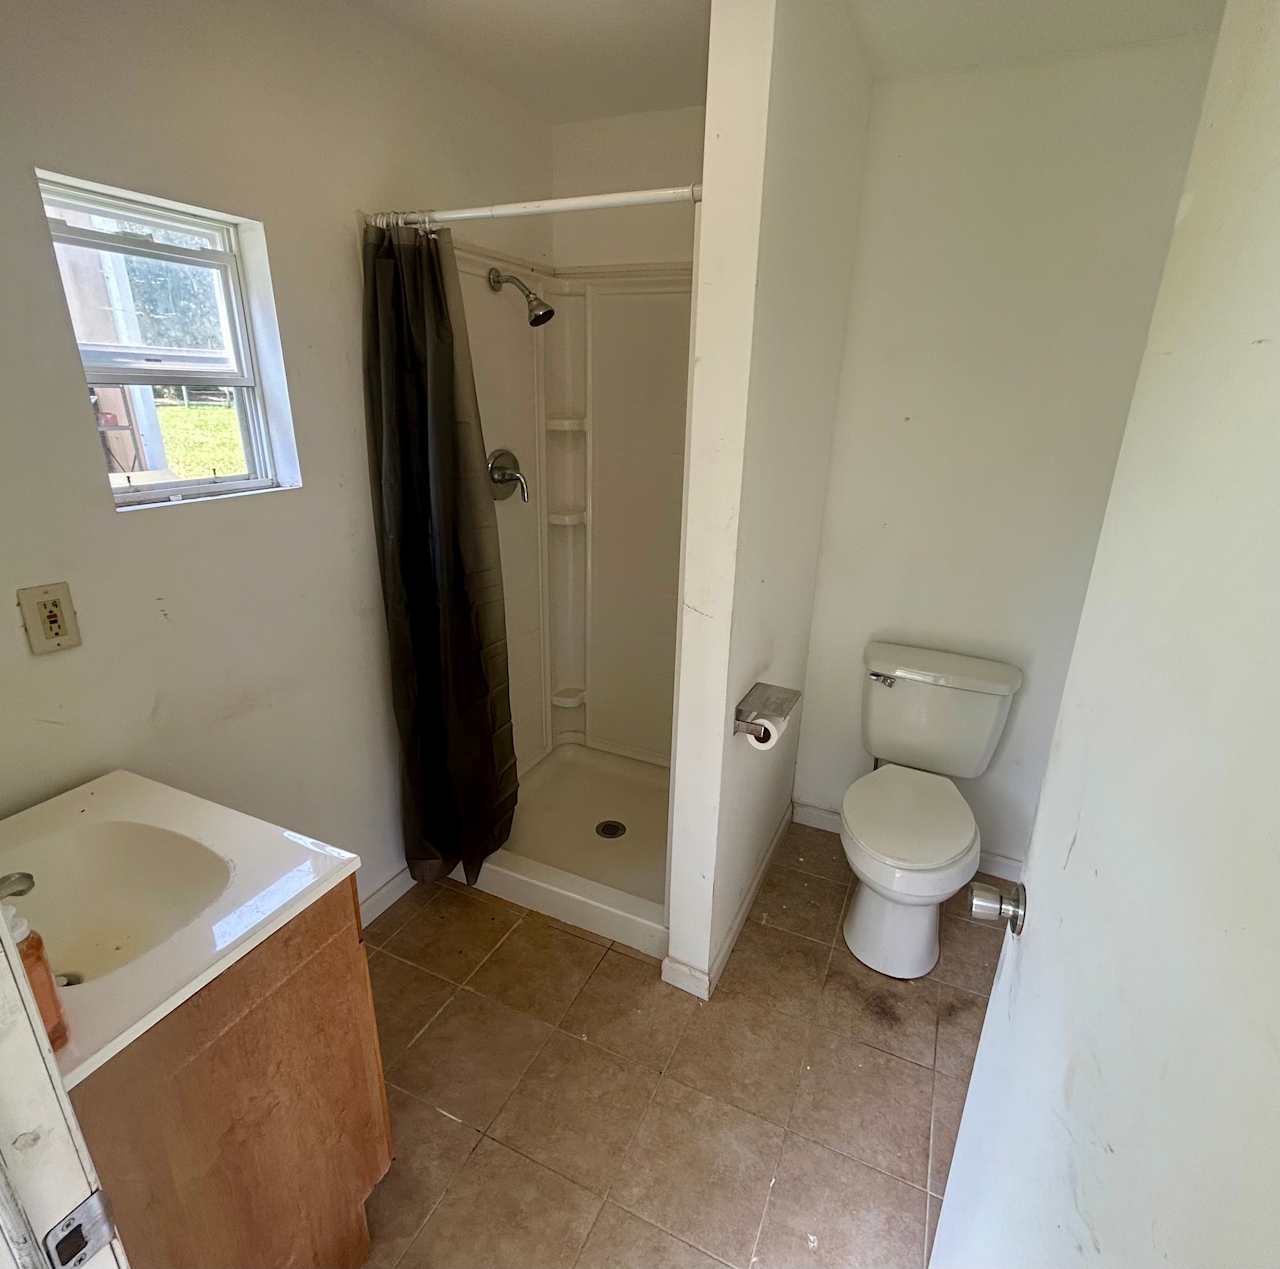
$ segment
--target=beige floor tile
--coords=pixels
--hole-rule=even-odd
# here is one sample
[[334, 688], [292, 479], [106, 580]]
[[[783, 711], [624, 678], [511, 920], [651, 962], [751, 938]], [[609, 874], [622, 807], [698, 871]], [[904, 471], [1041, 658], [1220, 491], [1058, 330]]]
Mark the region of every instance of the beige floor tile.
[[817, 1027], [801, 1079], [790, 1124], [793, 1131], [918, 1186], [925, 1186], [929, 1155], [929, 1132], [933, 1074], [931, 1070]]
[[753, 1265], [754, 1269], [797, 1269], [800, 1265], [817, 1269], [921, 1269], [925, 1231], [925, 1193], [863, 1164], [788, 1133]]
[[926, 1226], [926, 1243], [924, 1264], [927, 1269], [931, 1256], [942, 1204], [942, 1200], [932, 1195], [928, 1195], [928, 1210]]
[[552, 1032], [547, 1025], [491, 999], [463, 990], [455, 995], [420, 1036], [387, 1071], [387, 1080], [477, 1128], [486, 1129]]
[[984, 995], [989, 995], [997, 966], [1003, 931], [1001, 927], [993, 928], [950, 917], [943, 917], [940, 930], [940, 954], [938, 962], [930, 976], [936, 980], [966, 990]]
[[461, 983], [468, 977], [521, 918], [516, 911], [441, 887], [421, 911], [413, 915], [386, 943], [387, 950], [451, 981]]
[[665, 1067], [696, 1004], [695, 998], [662, 982], [657, 968], [610, 949], [603, 957], [560, 1025], [563, 1030], [640, 1063], [659, 1069]]
[[929, 1191], [938, 1196], [944, 1195], [967, 1088], [966, 1081], [936, 1074], [933, 1098], [931, 1153], [929, 1175]]
[[611, 945], [612, 940], [581, 927], [535, 911], [530, 911], [527, 918], [533, 922], [546, 925], [575, 935], [580, 938], [600, 945], [607, 948]]
[[422, 969], [382, 952], [371, 949], [369, 957], [370, 978], [382, 1059], [384, 1069], [397, 1060], [414, 1038], [456, 991], [455, 985]]
[[644, 1119], [610, 1195], [621, 1206], [732, 1265], [747, 1266], [783, 1136], [782, 1128], [664, 1078]]
[[366, 943], [376, 946], [381, 946], [406, 923], [409, 918], [424, 908], [437, 891], [435, 887], [418, 883], [393, 903], [376, 918], [363, 928], [363, 936]]
[[749, 920], [826, 943], [830, 943], [838, 926], [847, 888], [845, 884], [831, 882], [790, 868], [774, 865], [768, 871], [750, 911]]
[[570, 1269], [585, 1241], [601, 1205], [601, 1198], [491, 1139], [483, 1139], [402, 1259], [408, 1269]]
[[625, 1060], [563, 1032], [555, 1032], [531, 1066], [489, 1130], [490, 1135], [601, 1195], [607, 1192], [625, 1152], [649, 1104], [658, 1078], [655, 1071]]
[[786, 832], [774, 856], [773, 863], [785, 866], [844, 885], [852, 881], [852, 873], [839, 834], [793, 823]]
[[576, 1269], [720, 1269], [721, 1263], [610, 1202], [606, 1202], [576, 1263]]
[[661, 959], [639, 949], [634, 948], [615, 940], [611, 945], [612, 950], [629, 957], [660, 968], [662, 963]]
[[717, 992], [746, 997], [765, 1006], [804, 1020], [812, 1019], [816, 1012], [830, 951], [828, 947], [786, 932], [748, 921], [739, 936], [717, 986]]
[[668, 1076], [700, 1091], [779, 1124], [786, 1125], [808, 1042], [808, 1025], [742, 997], [717, 993], [712, 1000], [697, 1007], [667, 1069]]
[[524, 919], [467, 981], [470, 988], [554, 1025], [558, 1023], [604, 954], [606, 948], [545, 923]]
[[470, 886], [451, 877], [445, 877], [436, 883], [439, 887], [502, 907], [521, 915], [528, 913], [530, 909], [490, 893], [476, 886]]
[[862, 964], [841, 945], [833, 949], [818, 1015], [818, 1022], [866, 1043], [925, 1066], [932, 1066], [934, 1061], [938, 985], [930, 979], [902, 980], [884, 976]]
[[947, 984], [939, 984], [938, 1009], [938, 1028], [935, 1067], [940, 1073], [967, 1080], [971, 1072], [988, 1003], [986, 997], [954, 988]]
[[481, 1137], [479, 1133], [398, 1089], [388, 1090], [394, 1156], [391, 1168], [365, 1203], [372, 1245], [366, 1269], [390, 1269], [415, 1237], [457, 1171], [461, 1168]]

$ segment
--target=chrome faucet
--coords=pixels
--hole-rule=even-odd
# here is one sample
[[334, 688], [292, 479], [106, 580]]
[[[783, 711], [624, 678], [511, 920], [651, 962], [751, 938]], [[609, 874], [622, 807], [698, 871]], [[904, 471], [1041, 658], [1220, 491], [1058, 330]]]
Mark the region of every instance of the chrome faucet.
[[33, 889], [35, 882], [32, 874], [24, 872], [14, 872], [0, 877], [0, 899], [25, 895]]

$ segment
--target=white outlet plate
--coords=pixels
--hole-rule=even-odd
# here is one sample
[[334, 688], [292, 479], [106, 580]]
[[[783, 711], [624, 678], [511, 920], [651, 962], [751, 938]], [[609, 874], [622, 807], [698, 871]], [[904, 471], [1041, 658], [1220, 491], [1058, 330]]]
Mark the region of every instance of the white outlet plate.
[[41, 655], [80, 646], [81, 637], [68, 583], [58, 582], [44, 585], [19, 589], [17, 597], [32, 654]]

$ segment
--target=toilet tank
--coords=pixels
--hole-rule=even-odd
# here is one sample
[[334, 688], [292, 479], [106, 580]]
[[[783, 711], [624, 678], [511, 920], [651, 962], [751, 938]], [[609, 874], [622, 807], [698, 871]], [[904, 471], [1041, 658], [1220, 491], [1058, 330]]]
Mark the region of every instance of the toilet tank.
[[1012, 698], [1023, 682], [1021, 671], [1013, 665], [941, 651], [883, 642], [868, 643], [864, 655], [862, 727], [864, 745], [873, 756], [883, 761], [958, 778], [971, 778], [982, 774], [989, 765], [1007, 720]]

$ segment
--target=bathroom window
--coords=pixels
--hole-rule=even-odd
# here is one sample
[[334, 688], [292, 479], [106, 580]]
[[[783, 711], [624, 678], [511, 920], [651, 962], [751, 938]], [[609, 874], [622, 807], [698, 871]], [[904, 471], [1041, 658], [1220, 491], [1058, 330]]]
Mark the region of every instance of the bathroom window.
[[58, 269], [84, 371], [98, 439], [116, 505], [122, 509], [297, 486], [300, 482], [262, 224], [40, 172], [40, 186]]

